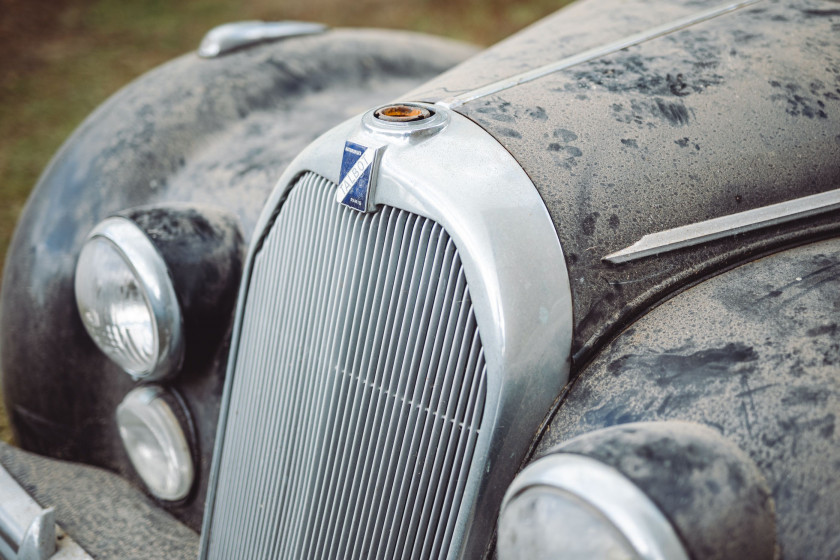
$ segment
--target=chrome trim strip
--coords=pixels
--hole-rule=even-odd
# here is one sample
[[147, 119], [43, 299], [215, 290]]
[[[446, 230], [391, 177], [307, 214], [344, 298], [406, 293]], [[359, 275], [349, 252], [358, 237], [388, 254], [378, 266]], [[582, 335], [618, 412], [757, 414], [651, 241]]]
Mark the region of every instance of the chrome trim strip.
[[566, 69], [660, 37], [755, 4], [763, 0], [747, 0], [742, 2], [728, 3], [652, 28], [605, 45], [599, 46], [545, 65], [489, 84], [457, 96], [439, 101], [437, 105], [449, 108], [455, 108], [470, 102], [540, 78], [552, 73]]
[[107, 218], [95, 226], [86, 239], [86, 243], [98, 236], [108, 241], [123, 255], [128, 266], [133, 270], [154, 317], [156, 329], [155, 333], [158, 338], [158, 355], [154, 365], [148, 370], [135, 372], [127, 371], [135, 380], [154, 381], [176, 374], [182, 364], [184, 354], [183, 323], [180, 307], [165, 261], [145, 232], [129, 219], [119, 216]]
[[278, 40], [291, 37], [321, 33], [326, 30], [327, 26], [317, 23], [290, 21], [273, 22], [253, 21], [243, 21], [221, 25], [210, 30], [201, 41], [198, 51], [198, 55], [203, 58], [215, 58], [237, 49], [249, 47], [259, 43]]
[[43, 509], [9, 473], [4, 467], [0, 464], [0, 558], [23, 560], [87, 560], [92, 558], [60, 528], [55, 523], [55, 516], [53, 508]]
[[798, 219], [825, 213], [840, 207], [840, 188], [822, 193], [691, 224], [643, 236], [640, 240], [628, 247], [603, 257], [603, 261], [615, 264], [619, 264], [643, 258], [647, 256], [664, 253], [733, 235], [789, 222]]
[[[460, 511], [449, 558], [476, 558], [482, 556], [493, 531], [493, 523], [476, 523], [476, 519], [495, 515], [505, 489], [514, 476], [540, 423], [569, 378], [572, 329], [571, 289], [563, 252], [549, 213], [529, 177], [508, 151], [483, 129], [457, 113], [429, 105], [449, 121], [412, 135], [413, 127], [388, 128], [371, 123], [372, 112], [348, 120], [314, 141], [289, 165], [267, 201], [255, 231], [240, 290], [204, 519], [200, 558], [207, 558], [224, 437], [244, 312], [255, 256], [262, 243], [262, 237], [297, 178], [310, 170], [338, 184], [344, 144], [347, 139], [388, 144], [380, 164], [375, 203], [389, 205], [436, 221], [447, 231], [459, 250], [469, 286], [487, 364], [487, 400], [463, 502], [470, 505]], [[490, 460], [505, 456], [505, 461]]]
[[505, 494], [500, 519], [511, 501], [533, 487], [546, 486], [570, 493], [594, 508], [619, 530], [635, 550], [642, 560], [688, 560], [688, 556], [679, 538], [667, 518], [643, 491], [616, 469], [589, 457], [568, 453], [557, 453], [541, 458], [528, 466], [517, 476]]

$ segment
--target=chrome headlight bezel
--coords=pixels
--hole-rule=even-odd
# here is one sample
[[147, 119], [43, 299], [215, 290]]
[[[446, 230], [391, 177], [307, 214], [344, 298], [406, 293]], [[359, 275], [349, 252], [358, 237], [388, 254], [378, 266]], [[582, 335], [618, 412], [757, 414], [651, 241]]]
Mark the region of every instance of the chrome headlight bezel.
[[[184, 349], [182, 329], [183, 321], [177, 296], [165, 261], [146, 234], [133, 221], [116, 215], [101, 222], [88, 235], [77, 262], [74, 285], [77, 305], [84, 327], [100, 349], [135, 379], [151, 381], [163, 379], [177, 371], [183, 361]], [[122, 259], [131, 272], [144, 298], [151, 318], [153, 334], [156, 342], [152, 358], [142, 367], [135, 367], [120, 361], [120, 353], [104, 344], [90, 318], [91, 307], [98, 302], [85, 300], [83, 277], [97, 272], [82, 269], [91, 265], [85, 257], [86, 250], [92, 250], [92, 244], [100, 241], [108, 243]]]

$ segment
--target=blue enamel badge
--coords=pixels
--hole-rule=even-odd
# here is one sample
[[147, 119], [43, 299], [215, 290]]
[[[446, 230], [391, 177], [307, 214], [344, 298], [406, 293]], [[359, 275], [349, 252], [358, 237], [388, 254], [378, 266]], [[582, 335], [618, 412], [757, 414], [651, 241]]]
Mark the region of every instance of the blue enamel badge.
[[373, 190], [375, 186], [377, 167], [382, 148], [370, 148], [347, 140], [345, 144], [340, 173], [340, 180], [335, 199], [342, 204], [360, 212], [366, 212], [374, 209], [372, 198]]

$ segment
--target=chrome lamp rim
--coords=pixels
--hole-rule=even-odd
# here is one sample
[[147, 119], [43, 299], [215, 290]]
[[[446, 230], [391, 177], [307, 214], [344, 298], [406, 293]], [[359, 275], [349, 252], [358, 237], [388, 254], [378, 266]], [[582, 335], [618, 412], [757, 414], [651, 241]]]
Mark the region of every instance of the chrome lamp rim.
[[129, 219], [119, 216], [112, 216], [97, 224], [85, 240], [86, 244], [97, 238], [107, 241], [118, 252], [137, 280], [154, 322], [153, 332], [157, 343], [157, 355], [152, 366], [143, 370], [132, 370], [119, 365], [136, 380], [157, 381], [173, 375], [179, 369], [184, 357], [183, 321], [179, 303], [166, 263], [153, 243], [142, 229]]

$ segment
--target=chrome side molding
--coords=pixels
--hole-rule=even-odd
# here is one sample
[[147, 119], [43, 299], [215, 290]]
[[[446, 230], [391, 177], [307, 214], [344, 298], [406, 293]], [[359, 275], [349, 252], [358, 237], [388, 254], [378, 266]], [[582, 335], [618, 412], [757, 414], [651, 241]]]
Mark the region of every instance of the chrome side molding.
[[328, 27], [318, 23], [290, 21], [273, 22], [253, 21], [244, 21], [225, 24], [214, 28], [205, 35], [200, 44], [198, 51], [198, 55], [203, 58], [213, 58], [221, 56], [235, 50], [252, 46], [259, 43], [274, 41], [291, 37], [323, 33]]
[[530, 82], [556, 72], [603, 57], [616, 52], [681, 30], [686, 28], [750, 6], [763, 0], [744, 0], [737, 2], [729, 2], [703, 11], [626, 37], [614, 42], [592, 48], [579, 53], [516, 75], [505, 78], [459, 95], [438, 101], [437, 105], [453, 109], [472, 101]]
[[648, 256], [664, 253], [733, 235], [824, 213], [840, 208], [840, 188], [821, 193], [734, 214], [720, 217], [646, 235], [631, 246], [605, 256], [602, 260], [609, 263], [618, 264], [636, 260]]

